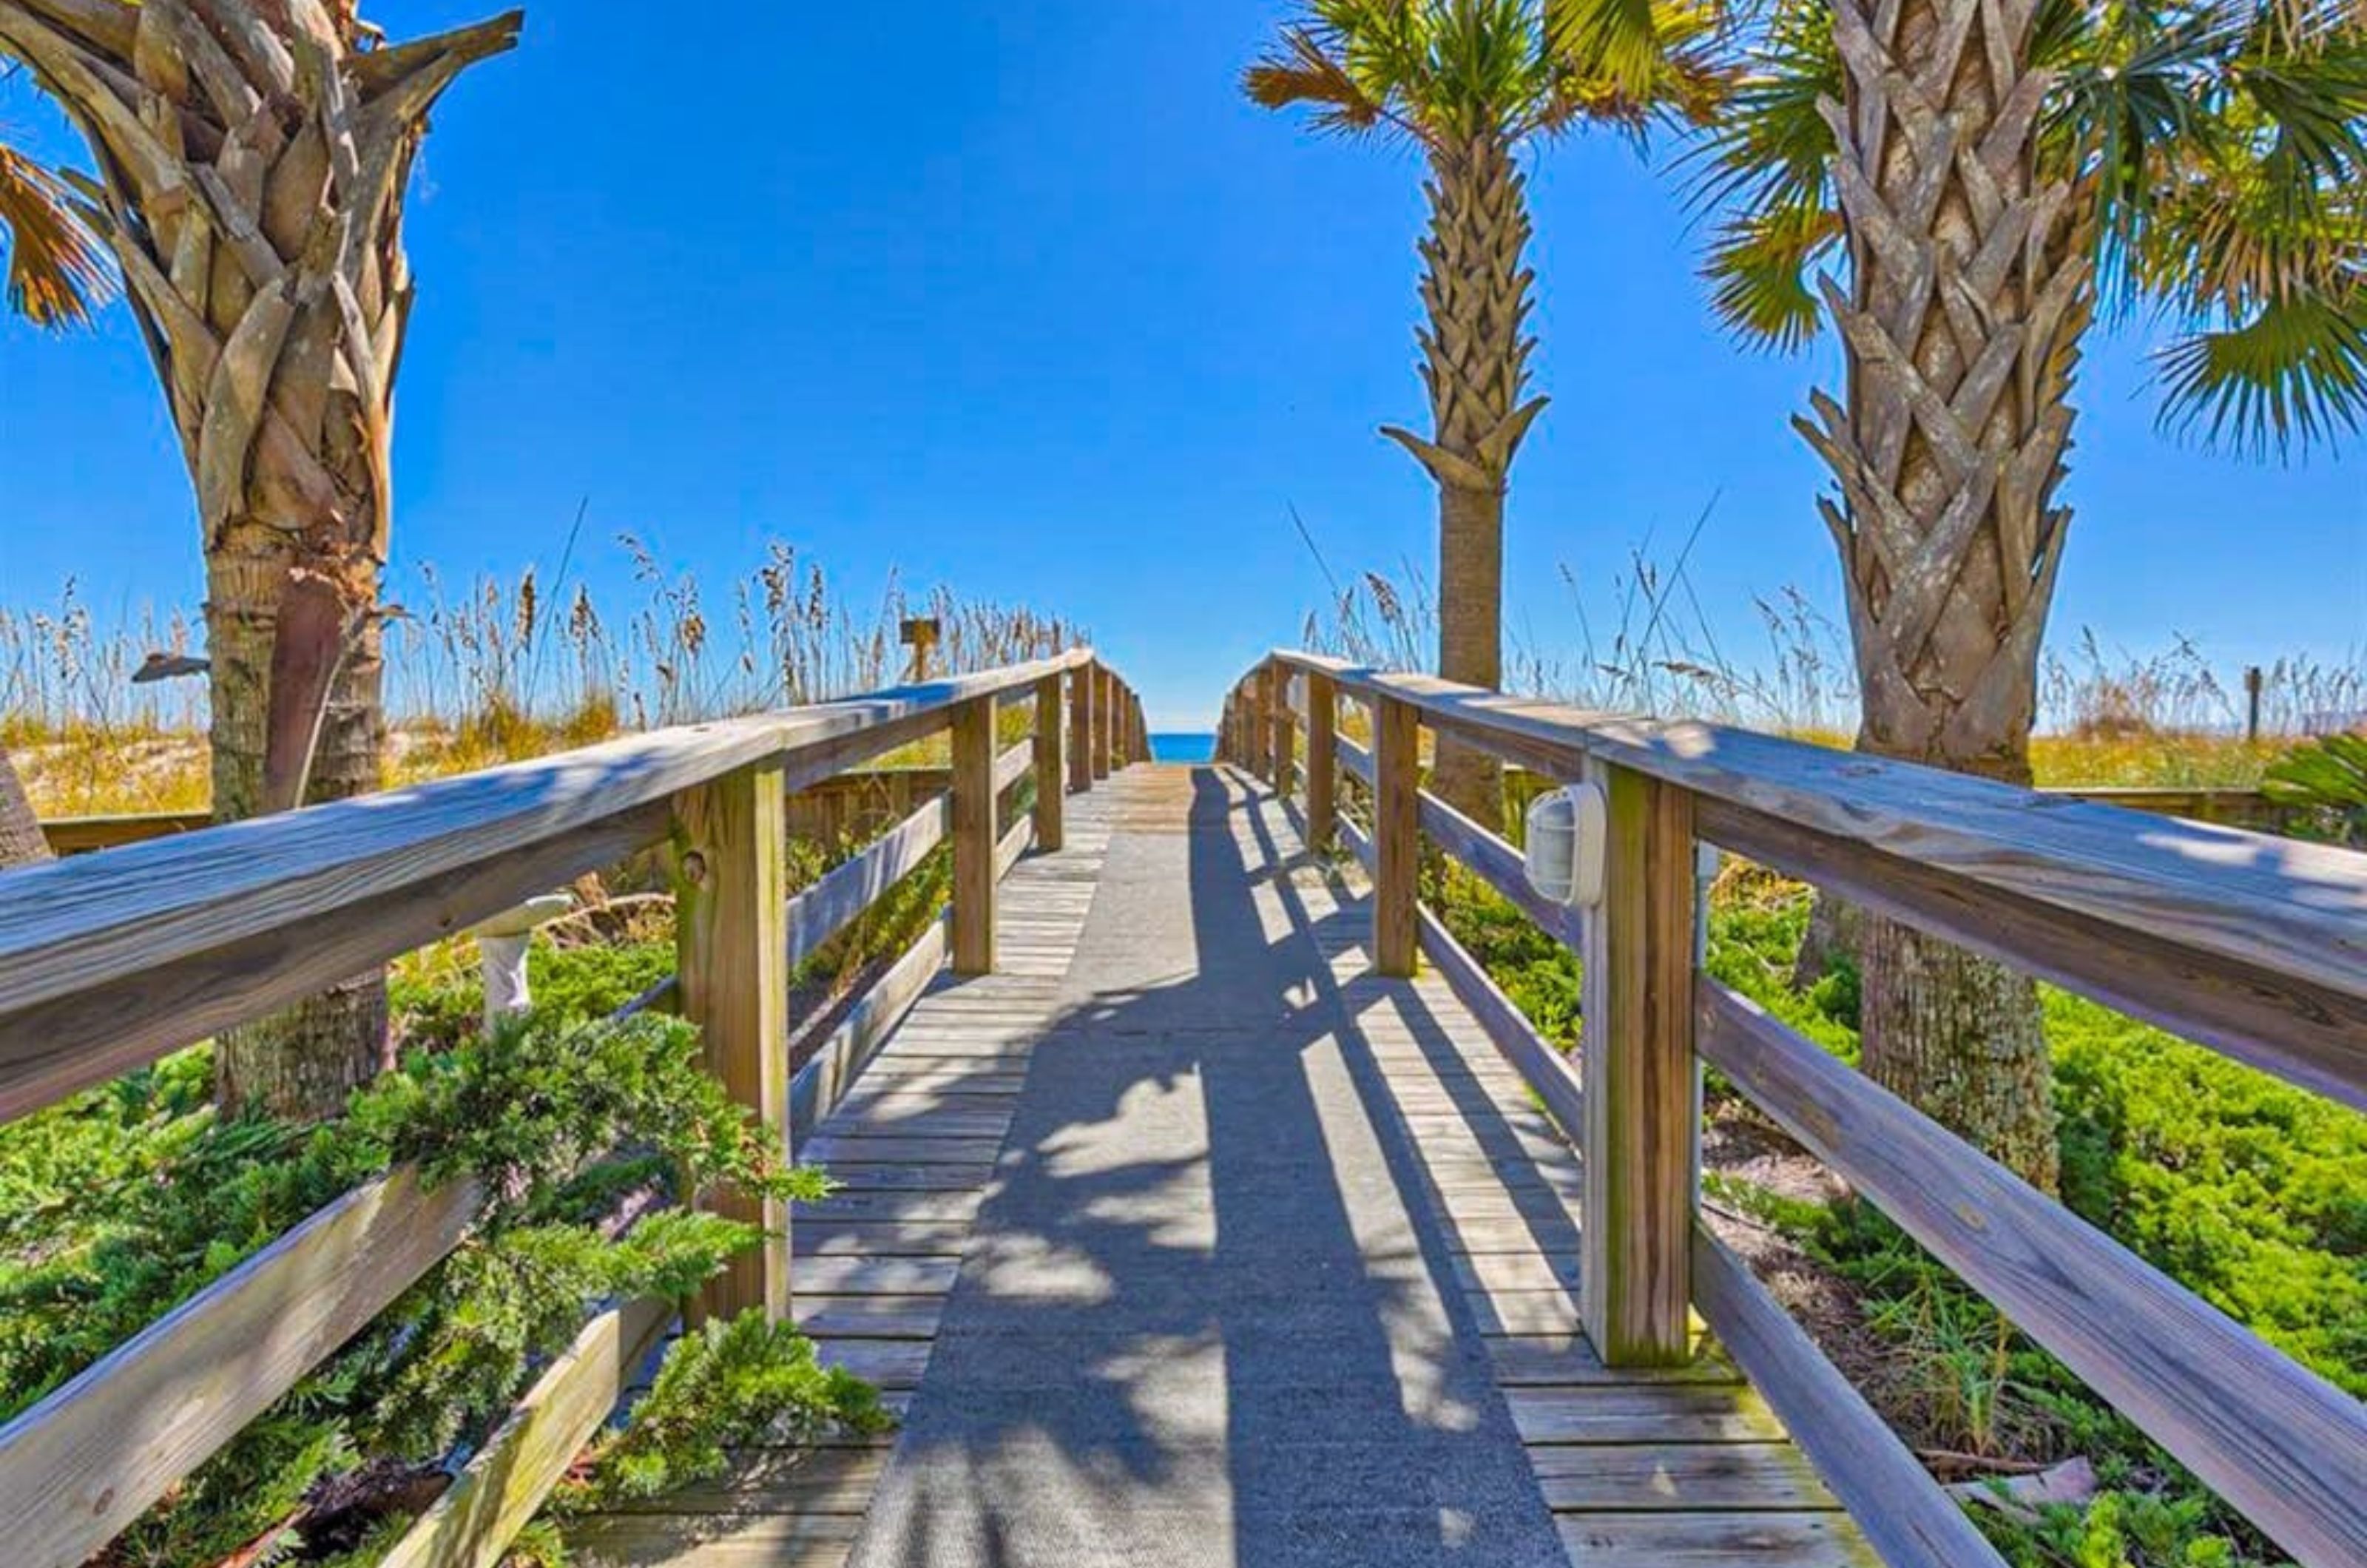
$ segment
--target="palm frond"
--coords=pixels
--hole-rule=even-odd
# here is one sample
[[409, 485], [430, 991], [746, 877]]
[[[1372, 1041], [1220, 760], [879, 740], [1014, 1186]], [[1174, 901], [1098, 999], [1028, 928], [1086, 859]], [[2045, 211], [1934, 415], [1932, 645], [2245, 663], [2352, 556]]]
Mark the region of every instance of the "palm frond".
[[1822, 321], [1822, 305], [1812, 277], [1839, 243], [1842, 231], [1839, 212], [1812, 197], [1727, 213], [1720, 221], [1702, 270], [1713, 288], [1713, 305], [1720, 319], [1745, 343], [1786, 353], [1795, 352], [1813, 339]]
[[2212, 447], [2289, 460], [2296, 449], [2332, 444], [2344, 434], [2355, 434], [2367, 414], [2367, 280], [2340, 296], [2305, 290], [2268, 302], [2242, 321], [2224, 328], [2195, 332], [2155, 355], [2164, 391], [2163, 427]]
[[1603, 88], [1631, 101], [1649, 101], [1664, 60], [1660, 9], [1650, 0], [1545, 0], [1545, 29], [1549, 48], [1583, 80], [1603, 84]]
[[38, 325], [53, 328], [86, 323], [96, 309], [113, 296], [115, 278], [101, 244], [72, 209], [70, 195], [55, 176], [8, 145], [0, 142], [0, 229], [7, 237], [6, 296], [9, 305]]
[[1821, 300], [1812, 277], [1833, 254], [1843, 232], [1830, 173], [1839, 149], [1819, 105], [1842, 96], [1842, 67], [1833, 40], [1830, 10], [1821, 0], [1790, 0], [1767, 15], [1747, 61], [1747, 73], [1727, 91], [1721, 111], [1679, 157], [1690, 206], [1717, 215], [1703, 269], [1718, 318], [1746, 344], [1789, 353], [1806, 344], [1821, 322]]
[[1303, 106], [1311, 109], [1310, 119], [1320, 130], [1350, 135], [1372, 131], [1383, 122], [1386, 107], [1361, 88], [1343, 63], [1333, 57], [1307, 28], [1292, 28], [1283, 31], [1280, 50], [1262, 58], [1243, 72], [1242, 89], [1251, 101], [1272, 110]]

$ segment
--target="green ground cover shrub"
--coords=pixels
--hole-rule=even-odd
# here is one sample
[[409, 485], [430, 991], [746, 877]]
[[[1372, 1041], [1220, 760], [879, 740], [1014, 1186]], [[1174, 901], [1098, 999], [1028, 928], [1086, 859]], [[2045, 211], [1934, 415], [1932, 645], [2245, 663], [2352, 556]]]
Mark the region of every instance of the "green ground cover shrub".
[[[620, 1198], [643, 1191], [674, 1198], [721, 1186], [809, 1201], [827, 1190], [820, 1172], [786, 1167], [776, 1136], [752, 1122], [703, 1068], [692, 1026], [646, 1013], [621, 1025], [588, 1022], [644, 987], [649, 958], [583, 948], [549, 964], [551, 1003], [447, 1050], [418, 1051], [357, 1097], [341, 1121], [310, 1129], [218, 1117], [210, 1101], [210, 1060], [202, 1046], [0, 1130], [0, 1416], [14, 1415], [354, 1185], [409, 1162], [431, 1183], [473, 1180], [485, 1194], [471, 1234], [459, 1247], [126, 1533], [107, 1561], [143, 1568], [206, 1568], [260, 1540], [271, 1557], [367, 1564], [402, 1524], [381, 1506], [311, 1509], [321, 1497], [371, 1489], [322, 1485], [334, 1477], [435, 1465], [459, 1443], [481, 1438], [602, 1302], [640, 1295], [685, 1296], [755, 1237], [752, 1228], [678, 1205], [611, 1235]], [[813, 1366], [810, 1347], [758, 1321], [685, 1339], [673, 1415], [622, 1451], [643, 1479], [695, 1476], [767, 1401], [766, 1427], [878, 1423], [877, 1400], [860, 1381]], [[450, 997], [407, 998], [432, 1017], [462, 1016]], [[729, 1396], [719, 1410], [700, 1406], [699, 1393]]]

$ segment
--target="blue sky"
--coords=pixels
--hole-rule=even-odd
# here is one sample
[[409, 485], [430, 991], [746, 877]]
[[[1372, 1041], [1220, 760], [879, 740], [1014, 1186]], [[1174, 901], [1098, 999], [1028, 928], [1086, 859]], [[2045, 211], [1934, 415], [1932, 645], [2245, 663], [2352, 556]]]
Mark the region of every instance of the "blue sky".
[[[521, 51], [480, 68], [447, 98], [421, 165], [409, 226], [421, 295], [398, 398], [396, 555], [457, 575], [555, 561], [580, 500], [596, 536], [636, 531], [669, 563], [718, 581], [755, 565], [764, 538], [788, 539], [866, 593], [888, 571], [1074, 615], [1137, 682], [1159, 728], [1195, 728], [1263, 646], [1293, 639], [1324, 581], [1286, 515], [1295, 503], [1336, 571], [1430, 559], [1433, 522], [1428, 480], [1373, 427], [1422, 417], [1410, 333], [1421, 197], [1409, 153], [1323, 141], [1239, 101], [1233, 77], [1283, 10], [1274, 1], [756, 7], [717, 30], [649, 27], [647, 7], [574, 0], [533, 8]], [[1710, 323], [1672, 184], [1612, 137], [1553, 146], [1535, 164], [1541, 384], [1554, 400], [1516, 469], [1509, 530], [1511, 624], [1543, 647], [1575, 644], [1565, 564], [1607, 618], [1609, 581], [1648, 536], [1660, 555], [1716, 502], [1690, 566], [1695, 593], [1729, 649], [1758, 646], [1750, 597], [1793, 584], [1838, 616], [1838, 577], [1811, 504], [1820, 471], [1786, 421], [1828, 364], [1746, 355]], [[2069, 495], [2078, 513], [2055, 626], [2146, 650], [2183, 633], [2227, 667], [2291, 651], [2342, 659], [2367, 648], [2367, 467], [2356, 457], [2267, 468], [2183, 449], [2154, 434], [2142, 321], [2094, 345]], [[103, 614], [199, 598], [198, 548], [185, 476], [136, 334], [119, 310], [97, 334], [59, 341], [0, 323], [0, 604], [51, 600], [70, 573]], [[0, 89], [0, 119], [54, 152], [72, 146], [20, 83]], [[430, 0], [378, 10], [398, 34], [472, 18], [478, 6]], [[622, 554], [601, 547], [591, 575], [628, 597]]]

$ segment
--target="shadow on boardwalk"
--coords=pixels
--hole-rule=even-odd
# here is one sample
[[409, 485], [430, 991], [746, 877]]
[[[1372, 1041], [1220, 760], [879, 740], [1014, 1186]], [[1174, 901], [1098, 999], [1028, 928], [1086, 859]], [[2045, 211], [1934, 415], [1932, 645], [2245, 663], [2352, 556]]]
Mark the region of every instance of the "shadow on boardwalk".
[[[1456, 1284], [1455, 1266], [1379, 1053], [1419, 1053], [1485, 1150], [1519, 1154], [1518, 1140], [1410, 987], [1335, 974], [1331, 958], [1361, 945], [1362, 909], [1337, 906], [1302, 857], [1286, 859], [1258, 804], [1212, 769], [1161, 772], [1133, 786], [1055, 1021], [1041, 1039], [919, 1393], [851, 1561], [862, 1568], [1128, 1564], [1561, 1563], [1567, 1561]], [[1575, 1232], [1557, 1204], [1526, 1216], [1547, 1255], [1575, 1256]], [[1356, 1019], [1383, 1003], [1391, 1027], [1379, 1046]]]

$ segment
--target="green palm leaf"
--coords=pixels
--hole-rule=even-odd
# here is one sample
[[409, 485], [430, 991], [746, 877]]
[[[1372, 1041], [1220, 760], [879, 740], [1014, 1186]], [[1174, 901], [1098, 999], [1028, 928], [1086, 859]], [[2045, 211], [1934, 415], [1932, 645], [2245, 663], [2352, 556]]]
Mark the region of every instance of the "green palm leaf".
[[2339, 299], [2307, 290], [2265, 304], [2240, 324], [2191, 333], [2155, 356], [2167, 395], [2162, 423], [2176, 432], [2196, 434], [2208, 446], [2230, 447], [2255, 456], [2290, 457], [2297, 447], [2332, 445], [2340, 435], [2356, 433], [2367, 412], [2367, 288], [2355, 288]]

